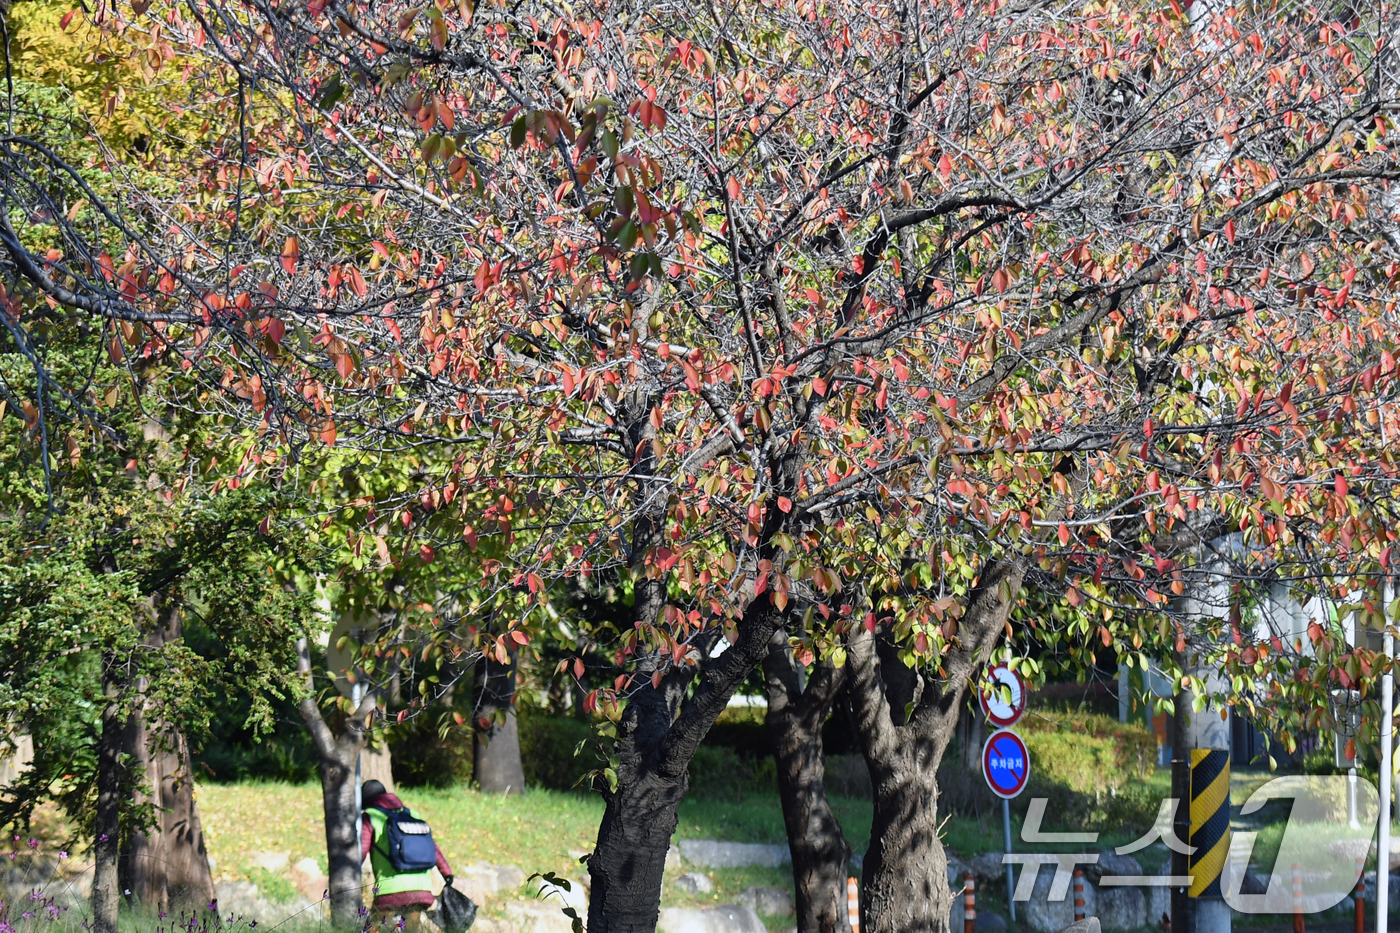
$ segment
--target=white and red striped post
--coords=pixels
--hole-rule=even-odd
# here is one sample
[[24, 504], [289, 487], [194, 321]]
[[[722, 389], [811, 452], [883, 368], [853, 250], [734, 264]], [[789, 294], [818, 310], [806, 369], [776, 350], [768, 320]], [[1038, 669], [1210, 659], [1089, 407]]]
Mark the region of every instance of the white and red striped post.
[[1076, 868], [1073, 873], [1073, 890], [1074, 894], [1073, 907], [1073, 920], [1077, 922], [1085, 919], [1086, 911], [1085, 907], [1083, 870]]
[[1292, 889], [1294, 904], [1294, 912], [1293, 927], [1294, 933], [1305, 933], [1305, 929], [1303, 909], [1304, 908], [1301, 866], [1295, 862], [1292, 867]]
[[969, 872], [965, 874], [964, 889], [964, 933], [974, 933], [976, 924], [975, 893], [975, 883], [973, 874]]
[[858, 883], [856, 877], [852, 876], [847, 879], [847, 893], [848, 919], [852, 933], [859, 933], [860, 927]]

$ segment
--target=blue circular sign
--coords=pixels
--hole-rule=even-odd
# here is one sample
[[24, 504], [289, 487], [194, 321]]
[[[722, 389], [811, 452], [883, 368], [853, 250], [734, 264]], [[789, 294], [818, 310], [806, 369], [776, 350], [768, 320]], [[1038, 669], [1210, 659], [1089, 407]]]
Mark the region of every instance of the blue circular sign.
[[994, 793], [1003, 798], [1014, 798], [1024, 790], [1030, 775], [1030, 759], [1025, 743], [1018, 734], [1008, 729], [1002, 729], [992, 734], [985, 743], [982, 756], [984, 778]]

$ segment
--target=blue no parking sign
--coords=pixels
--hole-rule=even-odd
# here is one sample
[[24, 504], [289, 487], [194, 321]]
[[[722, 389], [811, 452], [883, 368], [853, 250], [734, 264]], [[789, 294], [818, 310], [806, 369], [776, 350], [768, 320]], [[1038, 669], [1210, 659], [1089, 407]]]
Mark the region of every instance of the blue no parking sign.
[[992, 734], [985, 743], [982, 757], [984, 777], [994, 793], [1003, 798], [1014, 798], [1024, 790], [1030, 776], [1030, 762], [1027, 748], [1019, 735], [1008, 729], [1002, 729]]

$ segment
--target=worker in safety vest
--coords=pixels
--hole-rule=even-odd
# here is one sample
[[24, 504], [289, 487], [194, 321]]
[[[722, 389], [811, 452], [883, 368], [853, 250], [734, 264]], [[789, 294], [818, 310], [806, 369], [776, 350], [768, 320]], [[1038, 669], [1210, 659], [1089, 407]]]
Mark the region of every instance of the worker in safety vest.
[[[381, 781], [371, 780], [362, 784], [361, 858], [370, 857], [375, 879], [373, 909], [380, 923], [403, 929], [435, 931], [438, 927], [423, 915], [434, 903], [430, 867], [417, 871], [401, 871], [396, 869], [390, 855], [388, 825], [393, 816], [409, 817], [422, 822], [418, 815], [407, 809], [397, 795], [387, 793]], [[440, 848], [434, 840], [436, 867], [448, 886], [454, 881], [452, 871]]]

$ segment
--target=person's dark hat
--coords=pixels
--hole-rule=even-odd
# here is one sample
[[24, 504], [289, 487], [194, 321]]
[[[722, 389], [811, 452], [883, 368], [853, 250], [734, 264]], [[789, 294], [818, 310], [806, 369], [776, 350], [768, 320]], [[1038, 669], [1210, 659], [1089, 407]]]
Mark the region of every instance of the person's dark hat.
[[368, 801], [373, 799], [386, 793], [384, 785], [378, 780], [371, 780], [363, 783], [361, 790], [361, 797], [362, 801]]

